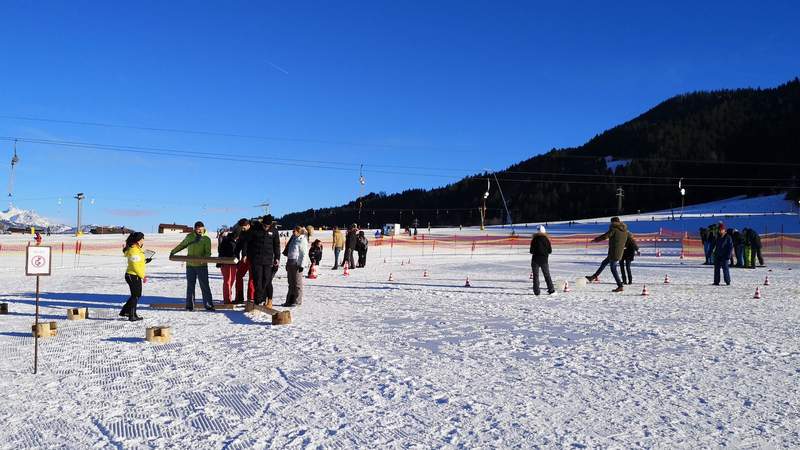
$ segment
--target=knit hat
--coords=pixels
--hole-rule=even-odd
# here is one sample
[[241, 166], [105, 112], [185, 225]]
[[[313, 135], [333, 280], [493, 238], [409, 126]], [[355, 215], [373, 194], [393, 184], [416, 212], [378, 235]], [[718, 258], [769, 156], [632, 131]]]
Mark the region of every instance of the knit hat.
[[542, 225], [538, 225], [536, 229], [537, 231], [537, 233], [544, 234], [546, 234], [546, 230], [544, 226]]
[[201, 221], [197, 221], [196, 223], [195, 221], [194, 228], [202, 227], [205, 227], [204, 223]]
[[719, 222], [718, 228], [720, 232], [727, 230], [723, 222]]

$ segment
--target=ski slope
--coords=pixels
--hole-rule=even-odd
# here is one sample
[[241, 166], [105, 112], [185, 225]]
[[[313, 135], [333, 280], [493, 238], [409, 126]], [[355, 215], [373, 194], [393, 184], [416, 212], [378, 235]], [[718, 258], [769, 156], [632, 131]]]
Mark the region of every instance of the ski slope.
[[[752, 228], [763, 234], [780, 232], [789, 233], [800, 233], [800, 214], [797, 203], [785, 199], [785, 193], [773, 195], [748, 198], [743, 196], [707, 203], [685, 206], [682, 214], [680, 207], [659, 211], [618, 215], [634, 233], [646, 233], [657, 232], [661, 229], [668, 229], [674, 231], [686, 231], [692, 234], [697, 234], [700, 227], [704, 227], [722, 220], [728, 228]], [[610, 217], [605, 217], [546, 223], [549, 232], [557, 234], [592, 233], [606, 231]], [[537, 223], [514, 224], [514, 229], [518, 232], [529, 233]], [[512, 229], [509, 225], [488, 227], [499, 231]]]
[[[595, 269], [603, 255], [571, 254], [556, 248], [550, 263], [559, 292], [557, 296], [532, 296], [526, 249], [491, 248], [472, 255], [443, 248], [422, 255], [419, 248], [372, 246], [367, 268], [353, 270], [348, 278], [330, 268], [332, 252], [326, 247], [319, 279], [306, 281], [304, 305], [292, 310], [294, 324], [274, 328], [261, 313], [160, 311], [139, 307], [144, 322], [130, 323], [116, 316], [127, 295], [123, 257], [84, 254], [77, 269], [69, 258], [42, 281], [41, 318], [58, 321], [58, 337], [40, 340], [40, 373], [32, 376], [34, 280], [23, 275], [22, 255], [0, 257], [1, 302], [9, 302], [10, 314], [0, 316], [0, 424], [0, 448], [532, 448], [730, 447], [789, 448], [800, 446], [800, 341], [796, 338], [800, 309], [797, 267], [768, 261], [768, 268], [733, 270], [733, 286], [711, 287], [711, 268], [672, 258], [641, 257], [634, 262], [634, 283], [621, 294], [612, 294], [611, 274], [605, 271], [599, 284], [579, 285], [578, 280]], [[149, 269], [142, 302], [181, 302], [185, 287], [182, 267], [158, 254]], [[145, 326], [173, 326], [174, 342], [158, 345], [144, 342]], [[88, 321], [66, 321], [64, 309], [82, 306], [91, 308]], [[176, 236], [146, 236], [146, 245], [169, 245]], [[211, 266], [214, 299], [222, 298], [219, 272]], [[277, 300], [286, 294], [285, 270], [275, 281]], [[752, 299], [756, 285], [762, 289], [762, 300]], [[651, 295], [640, 296], [645, 282]], [[572, 292], [561, 292], [565, 280]], [[467, 275], [473, 287], [463, 287]]]

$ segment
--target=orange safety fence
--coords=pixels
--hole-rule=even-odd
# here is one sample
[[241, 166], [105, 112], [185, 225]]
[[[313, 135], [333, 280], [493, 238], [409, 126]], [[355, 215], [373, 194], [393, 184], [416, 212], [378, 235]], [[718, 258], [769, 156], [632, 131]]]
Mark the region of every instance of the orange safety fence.
[[[422, 246], [426, 251], [468, 250], [472, 252], [505, 246], [510, 249], [524, 251], [530, 244], [531, 235], [500, 236], [496, 235], [463, 235], [421, 234], [417, 236], [389, 236], [372, 239], [371, 245], [394, 247]], [[704, 259], [704, 249], [699, 237], [690, 236], [684, 232], [663, 229], [652, 233], [636, 233], [635, 236], [641, 251], [658, 255], [688, 258]], [[800, 234], [770, 233], [761, 236], [762, 254], [765, 258], [778, 259], [800, 259]], [[607, 247], [607, 241], [593, 242], [597, 234], [574, 234], [570, 235], [549, 235], [553, 248], [580, 250], [594, 253], [604, 251]]]

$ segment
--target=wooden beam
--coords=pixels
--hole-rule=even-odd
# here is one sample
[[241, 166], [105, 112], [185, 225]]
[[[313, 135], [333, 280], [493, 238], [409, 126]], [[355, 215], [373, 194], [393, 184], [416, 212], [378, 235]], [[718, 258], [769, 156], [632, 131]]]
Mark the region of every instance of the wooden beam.
[[[186, 307], [185, 303], [152, 303], [148, 305], [152, 309], [182, 310]], [[217, 310], [233, 310], [238, 307], [243, 306], [240, 304], [213, 304], [214, 308]], [[202, 310], [205, 308], [203, 303], [195, 303], [194, 306], [195, 309]]]
[[237, 259], [233, 257], [193, 257], [177, 255], [171, 255], [169, 258], [170, 261], [182, 262], [198, 264], [225, 264], [234, 265], [238, 263]]

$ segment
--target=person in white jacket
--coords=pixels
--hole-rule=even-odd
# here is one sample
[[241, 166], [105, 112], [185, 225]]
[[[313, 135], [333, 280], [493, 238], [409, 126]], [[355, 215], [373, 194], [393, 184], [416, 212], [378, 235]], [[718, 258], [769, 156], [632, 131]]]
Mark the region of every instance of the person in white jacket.
[[303, 295], [303, 278], [302, 273], [305, 268], [307, 259], [308, 247], [307, 233], [306, 229], [300, 226], [296, 226], [293, 231], [292, 236], [288, 242], [284, 253], [287, 258], [286, 268], [287, 272], [288, 288], [286, 302], [281, 306], [290, 307], [302, 305]]

